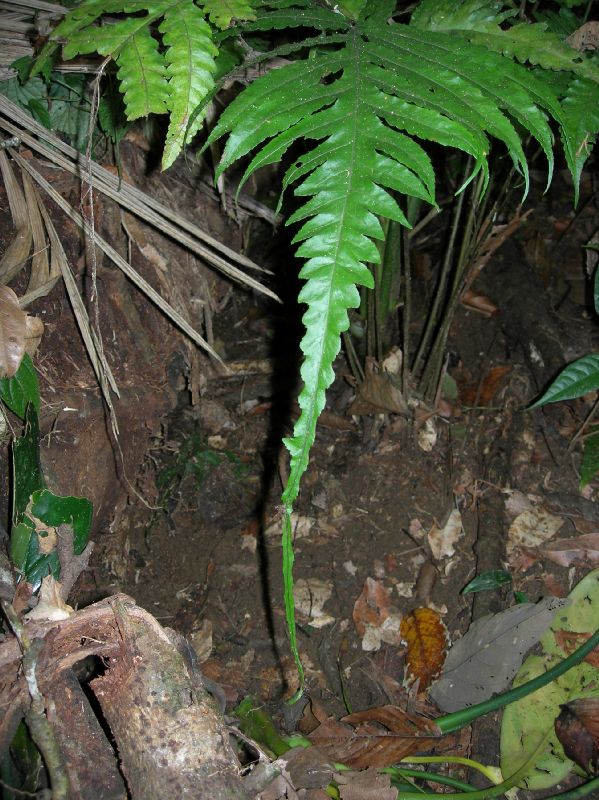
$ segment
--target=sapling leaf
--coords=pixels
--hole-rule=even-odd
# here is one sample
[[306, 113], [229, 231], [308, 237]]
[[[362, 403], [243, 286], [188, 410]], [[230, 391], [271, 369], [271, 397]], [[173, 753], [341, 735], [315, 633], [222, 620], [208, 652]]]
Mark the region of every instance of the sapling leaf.
[[[523, 760], [543, 733], [550, 731], [546, 750], [527, 773], [520, 785], [531, 790], [546, 789], [556, 784], [577, 768], [565, 755], [553, 727], [561, 705], [579, 697], [599, 697], [598, 671], [594, 651], [584, 660], [542, 688], [511, 704], [504, 711], [501, 733], [501, 763], [503, 771], [510, 771]], [[569, 595], [570, 604], [559, 611], [546, 634], [541, 639], [544, 655], [530, 656], [524, 663], [514, 681], [515, 687], [545, 673], [589, 638], [595, 631], [599, 617], [599, 569], [595, 569], [579, 582]], [[557, 641], [569, 644], [564, 650]]]
[[568, 365], [558, 376], [541, 398], [531, 405], [528, 409], [533, 409], [550, 403], [562, 401], [580, 397], [599, 388], [599, 354], [589, 354]]

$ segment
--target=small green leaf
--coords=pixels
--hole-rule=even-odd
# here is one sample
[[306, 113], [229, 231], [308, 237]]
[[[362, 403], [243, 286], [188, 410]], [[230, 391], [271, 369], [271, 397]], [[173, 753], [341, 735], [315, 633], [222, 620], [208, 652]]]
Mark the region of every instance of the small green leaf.
[[512, 578], [510, 574], [503, 570], [492, 570], [483, 573], [477, 576], [465, 586], [461, 593], [466, 594], [475, 592], [499, 589], [503, 586], [511, 584]]
[[581, 358], [566, 367], [559, 375], [540, 399], [528, 408], [533, 409], [549, 403], [561, 401], [580, 397], [599, 388], [599, 354], [591, 354]]
[[255, 698], [249, 696], [244, 698], [233, 712], [239, 721], [239, 728], [243, 733], [269, 750], [276, 757], [281, 756], [290, 749], [289, 745], [279, 734], [270, 716], [261, 703], [257, 702]]
[[13, 527], [11, 531], [10, 546], [10, 558], [17, 570], [24, 572], [28, 554], [30, 541], [32, 535], [34, 531], [33, 526], [30, 520], [26, 519]]
[[36, 410], [31, 402], [27, 407], [25, 415], [25, 426], [22, 436], [13, 443], [13, 521], [18, 524], [26, 510], [30, 498], [34, 491], [44, 488], [44, 481], [39, 460], [39, 425]]
[[0, 397], [10, 410], [24, 420], [28, 402], [33, 404], [35, 411], [39, 413], [40, 403], [39, 385], [36, 371], [29, 355], [25, 353], [18, 370], [11, 379], [0, 378]]
[[592, 433], [585, 439], [583, 455], [580, 471], [580, 482], [581, 488], [585, 488], [599, 471], [599, 426], [597, 426], [596, 431]]
[[514, 591], [514, 598], [516, 603], [519, 604], [530, 602], [529, 599], [526, 594], [520, 591]]
[[92, 520], [92, 504], [88, 499], [70, 496], [58, 496], [48, 490], [45, 489], [32, 493], [31, 501], [28, 511], [36, 518], [48, 526], [57, 527], [62, 524], [69, 524], [73, 526], [74, 540], [74, 552], [78, 555], [83, 551], [87, 543]]

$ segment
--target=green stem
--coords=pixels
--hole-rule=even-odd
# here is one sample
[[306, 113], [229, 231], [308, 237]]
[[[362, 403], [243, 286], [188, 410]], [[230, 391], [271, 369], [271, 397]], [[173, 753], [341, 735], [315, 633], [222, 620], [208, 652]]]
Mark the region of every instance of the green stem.
[[597, 790], [599, 791], [599, 776], [575, 788], [559, 794], [545, 799], [548, 800], [581, 800], [581, 798], [587, 797]]
[[457, 789], [461, 789], [464, 792], [473, 792], [477, 790], [469, 784], [449, 776], [442, 775], [422, 770], [398, 767], [385, 768], [379, 771], [400, 779], [406, 777], [410, 777], [423, 779], [443, 785], [447, 785]]
[[398, 800], [412, 800], [412, 798], [420, 800], [438, 800], [440, 796], [445, 800], [464, 800], [465, 796], [468, 800], [489, 800], [490, 798], [499, 797], [510, 789], [518, 784], [531, 768], [531, 763], [536, 763], [536, 760], [546, 745], [548, 736], [543, 736], [533, 753], [515, 773], [502, 783], [492, 787], [474, 791], [455, 793], [451, 793], [440, 795], [437, 793], [417, 793], [401, 792], [398, 796]]
[[454, 712], [435, 720], [437, 725], [443, 734], [455, 731], [469, 724], [479, 717], [494, 711], [520, 699], [550, 683], [584, 659], [593, 649], [599, 645], [599, 628], [584, 644], [568, 657], [543, 674], [523, 684], [495, 697], [460, 711]]
[[472, 759], [455, 756], [410, 756], [402, 759], [402, 763], [422, 764], [435, 763], [459, 764], [478, 771], [482, 774], [492, 783], [497, 783], [497, 779], [493, 773], [493, 768], [484, 765]]

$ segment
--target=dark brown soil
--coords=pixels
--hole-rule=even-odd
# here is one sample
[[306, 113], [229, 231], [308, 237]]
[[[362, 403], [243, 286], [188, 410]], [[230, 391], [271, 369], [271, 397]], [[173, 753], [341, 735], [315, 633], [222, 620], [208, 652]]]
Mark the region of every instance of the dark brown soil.
[[[403, 682], [402, 647], [384, 643], [378, 651], [364, 651], [351, 615], [368, 577], [385, 585], [397, 610], [405, 614], [424, 601], [414, 590], [423, 564], [433, 564], [437, 580], [423, 598], [441, 611], [452, 638], [465, 632], [473, 618], [511, 605], [512, 591], [461, 595], [462, 588], [476, 575], [491, 569], [511, 569], [514, 588], [533, 600], [547, 594], [564, 595], [592, 565], [581, 563], [571, 570], [532, 555], [524, 568], [508, 564], [505, 547], [509, 520], [504, 509], [507, 489], [534, 495], [555, 513], [567, 516], [560, 537], [577, 535], [576, 520], [589, 517], [596, 484], [582, 497], [577, 486], [581, 447], [568, 448], [569, 442], [590, 409], [592, 398], [529, 412], [524, 409], [568, 361], [598, 349], [598, 329], [591, 315], [583, 245], [597, 226], [597, 192], [587, 179], [578, 214], [572, 213], [568, 182], [560, 175], [549, 198], [539, 199], [530, 222], [494, 256], [473, 288], [496, 304], [499, 313], [489, 318], [466, 308], [459, 309], [451, 330], [449, 371], [461, 392], [445, 417], [435, 415], [436, 445], [427, 453], [418, 445], [419, 426], [399, 415], [347, 417], [352, 394], [345, 357], [336, 359], [336, 375], [297, 506], [295, 579], [320, 580], [331, 592], [323, 610], [332, 620], [321, 628], [300, 613], [298, 637], [310, 695], [335, 715], [389, 702], [389, 685], [381, 676]], [[230, 376], [202, 365], [200, 400], [192, 405], [186, 383], [170, 382], [168, 408], [156, 402], [145, 435], [151, 439], [135, 479], [136, 490], [110, 527], [96, 533], [98, 548], [92, 572], [83, 576], [77, 589], [80, 603], [120, 591], [126, 592], [161, 622], [189, 636], [201, 653], [205, 673], [223, 685], [230, 705], [250, 693], [274, 707], [298, 685], [285, 631], [278, 504], [281, 490], [280, 436], [289, 432], [297, 383], [297, 313], [289, 302], [280, 309], [237, 288], [214, 318], [216, 347], [236, 369]], [[418, 521], [426, 533], [434, 523], [442, 527], [453, 509], [461, 511], [464, 533], [453, 556], [435, 560], [418, 531]], [[472, 755], [488, 763], [497, 760], [497, 728], [487, 722], [474, 739]], [[287, 251], [277, 250], [275, 237], [263, 228], [260, 247], [269, 249], [268, 266], [294, 273]], [[231, 226], [218, 221], [218, 206], [195, 193], [207, 225], [223, 232]], [[169, 466], [177, 474], [162, 494], [156, 482]], [[507, 367], [489, 397], [489, 372], [494, 367]], [[125, 439], [122, 447], [138, 447], [128, 464], [140, 463], [143, 447]], [[56, 362], [58, 346], [55, 338], [42, 355]]]

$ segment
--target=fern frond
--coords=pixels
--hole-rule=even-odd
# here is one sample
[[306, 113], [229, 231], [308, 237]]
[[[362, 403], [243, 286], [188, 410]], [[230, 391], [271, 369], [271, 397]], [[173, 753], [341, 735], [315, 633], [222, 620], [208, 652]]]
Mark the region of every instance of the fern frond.
[[545, 22], [530, 24], [524, 22], [505, 28], [500, 25], [517, 14], [517, 9], [502, 10], [504, 3], [499, 0], [434, 0], [424, 0], [412, 16], [411, 25], [425, 30], [438, 31], [451, 31], [472, 42], [519, 61], [554, 70], [569, 70], [585, 78], [599, 82], [599, 68], [566, 43], [554, 32], [550, 30]]
[[185, 143], [191, 140], [202, 124], [203, 115], [196, 115], [192, 124], [188, 125], [193, 111], [214, 86], [215, 60], [218, 50], [213, 42], [211, 28], [205, 21], [202, 11], [192, 2], [179, 3], [168, 10], [159, 28], [167, 48], [165, 56], [169, 92], [168, 107], [170, 114], [170, 122], [165, 144], [162, 166], [164, 170], [173, 163]]
[[[170, 166], [186, 142], [190, 141], [202, 123], [202, 114], [193, 115], [194, 110], [213, 89], [218, 49], [213, 39], [213, 31], [205, 18], [204, 11], [192, 0], [85, 0], [70, 12], [51, 34], [52, 43], [42, 54], [42, 59], [36, 66], [36, 72], [44, 70], [54, 48], [64, 41], [63, 56], [68, 59], [80, 54], [97, 53], [112, 58], [117, 64], [117, 75], [121, 83], [127, 118], [131, 120], [153, 113], [169, 113], [170, 119], [163, 159], [163, 168]], [[234, 16], [251, 17], [251, 3], [247, 0], [206, 0], [203, 4], [205, 10], [218, 25], [228, 24]], [[109, 13], [110, 19], [103, 19]]]
[[128, 120], [132, 120], [144, 117], [152, 113], [167, 113], [169, 97], [164, 61], [158, 49], [158, 42], [151, 36], [148, 27], [140, 29], [128, 39], [125, 56], [122, 51], [116, 56], [117, 76], [121, 84], [121, 90]]
[[[255, 4], [255, 18], [252, 22], [246, 23], [240, 28], [244, 32], [263, 32], [267, 31], [300, 28], [311, 28], [325, 32], [331, 32], [348, 29], [349, 21], [343, 14], [319, 5], [312, 0], [272, 0], [268, 2], [264, 0]], [[231, 33], [240, 32], [235, 30]]]
[[563, 137], [564, 147], [567, 163], [573, 177], [575, 192], [575, 200], [578, 201], [579, 182], [582, 169], [594, 145], [599, 128], [599, 87], [593, 82], [579, 78], [575, 78], [570, 85], [563, 100], [563, 104], [565, 115], [563, 126]]
[[202, 5], [212, 24], [221, 29], [227, 28], [233, 19], [240, 20], [253, 20], [255, 15], [252, 4], [249, 0], [203, 0]]
[[[294, 184], [296, 197], [308, 199], [287, 222], [303, 224], [293, 240], [299, 244], [297, 255], [307, 260], [299, 275], [305, 282], [298, 299], [305, 304], [302, 377], [304, 383], [299, 398], [300, 414], [291, 437], [285, 440], [291, 459], [290, 476], [282, 497], [286, 513], [283, 534], [286, 615], [292, 649], [301, 672], [296, 646], [291, 572], [293, 564], [291, 513], [315, 436], [316, 422], [325, 402], [325, 393], [334, 378], [332, 366], [340, 347], [340, 334], [348, 328], [348, 310], [359, 305], [358, 286], [372, 287], [372, 276], [366, 262], [380, 262], [375, 240], [384, 238], [379, 217], [408, 224], [393, 194], [410, 195], [434, 203], [434, 174], [427, 154], [417, 140], [429, 140], [464, 150], [475, 158], [474, 172], [487, 171], [488, 135], [503, 142], [528, 183], [528, 169], [517, 124], [533, 135], [545, 152], [551, 172], [553, 161], [553, 141], [547, 114], [562, 122], [563, 112], [554, 91], [513, 60], [447, 33], [426, 31], [406, 25], [387, 24], [388, 3], [369, 1], [357, 23], [348, 27], [344, 45], [313, 52], [307, 60], [292, 62], [257, 79], [224, 111], [208, 142], [228, 134], [218, 173], [254, 150], [244, 180], [261, 166], [280, 160], [293, 144], [303, 139], [309, 149], [287, 169], [282, 188]], [[276, 20], [288, 20], [289, 10], [305, 3], [278, 2]], [[255, 25], [263, 24], [259, 13]]]

